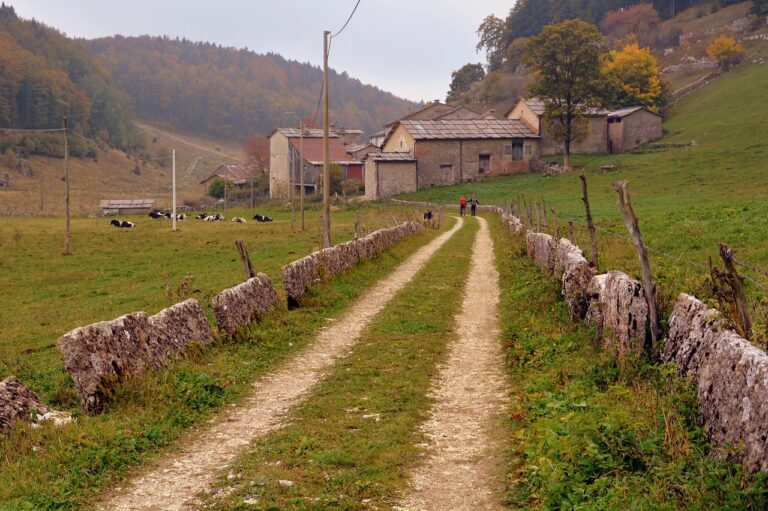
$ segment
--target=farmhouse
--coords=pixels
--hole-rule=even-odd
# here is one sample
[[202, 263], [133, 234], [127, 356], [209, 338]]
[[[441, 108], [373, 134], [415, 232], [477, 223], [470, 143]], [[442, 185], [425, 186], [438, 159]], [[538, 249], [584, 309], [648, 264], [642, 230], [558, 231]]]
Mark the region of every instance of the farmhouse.
[[614, 111], [609, 114], [607, 119], [609, 140], [608, 145], [608, 153], [620, 153], [661, 137], [662, 133], [662, 115], [642, 107], [638, 106]]
[[[662, 136], [662, 116], [641, 106], [636, 106], [613, 111], [592, 108], [586, 116], [589, 129], [587, 137], [584, 141], [571, 145], [571, 154], [591, 154], [618, 153], [626, 151]], [[541, 137], [541, 154], [545, 156], [564, 153], [563, 143], [549, 135], [547, 124], [544, 119], [544, 102], [536, 97], [528, 99], [520, 99], [506, 115], [506, 119], [517, 119], [524, 122]]]
[[227, 164], [221, 163], [211, 175], [200, 182], [203, 194], [207, 195], [210, 187], [214, 179], [219, 178], [225, 178], [239, 188], [245, 187], [250, 182], [250, 173], [238, 164]]
[[[319, 129], [305, 129], [302, 134], [298, 128], [278, 128], [270, 136], [270, 198], [285, 198], [289, 197], [290, 181], [294, 182], [294, 192], [300, 192], [301, 172], [302, 167], [304, 173], [305, 193], [316, 193], [319, 189], [323, 163], [323, 131]], [[334, 131], [329, 134], [329, 162], [342, 167], [344, 179], [363, 181], [363, 162], [349, 155], [338, 132]], [[345, 130], [345, 132], [353, 132], [357, 130]], [[299, 156], [303, 153], [303, 163]]]
[[[523, 121], [536, 133], [541, 136], [541, 154], [545, 156], [564, 153], [564, 146], [561, 140], [557, 140], [547, 134], [548, 128], [544, 119], [545, 110], [543, 101], [537, 98], [520, 99], [506, 115], [506, 119], [517, 119]], [[608, 152], [608, 126], [607, 122], [609, 111], [600, 109], [592, 109], [586, 116], [589, 128], [587, 137], [584, 141], [571, 145], [571, 154], [599, 154]]]
[[366, 172], [373, 175], [366, 175], [366, 197], [377, 198], [400, 192], [392, 182], [396, 178], [387, 174], [390, 168], [401, 182], [399, 187], [404, 190], [419, 189], [474, 181], [487, 176], [526, 172], [530, 170], [530, 163], [538, 154], [538, 136], [526, 124], [519, 120], [482, 119], [433, 120], [402, 120], [395, 123], [384, 141], [381, 152], [368, 155], [366, 162]]

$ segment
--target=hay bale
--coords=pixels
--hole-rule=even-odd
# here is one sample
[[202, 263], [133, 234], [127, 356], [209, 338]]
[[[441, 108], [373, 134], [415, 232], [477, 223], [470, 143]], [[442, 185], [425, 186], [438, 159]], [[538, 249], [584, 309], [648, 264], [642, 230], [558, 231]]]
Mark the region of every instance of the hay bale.
[[223, 291], [213, 298], [212, 303], [215, 317], [219, 329], [233, 336], [244, 328], [254, 323], [277, 306], [278, 298], [270, 279], [266, 274], [261, 273], [243, 283]]

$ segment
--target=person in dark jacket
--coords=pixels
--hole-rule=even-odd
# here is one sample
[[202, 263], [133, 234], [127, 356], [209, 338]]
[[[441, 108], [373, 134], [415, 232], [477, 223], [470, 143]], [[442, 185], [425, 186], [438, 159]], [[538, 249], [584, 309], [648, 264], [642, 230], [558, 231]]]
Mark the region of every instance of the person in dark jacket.
[[476, 215], [476, 210], [479, 203], [479, 201], [475, 198], [477, 197], [472, 196], [469, 202], [470, 203], [471, 215], [474, 216]]

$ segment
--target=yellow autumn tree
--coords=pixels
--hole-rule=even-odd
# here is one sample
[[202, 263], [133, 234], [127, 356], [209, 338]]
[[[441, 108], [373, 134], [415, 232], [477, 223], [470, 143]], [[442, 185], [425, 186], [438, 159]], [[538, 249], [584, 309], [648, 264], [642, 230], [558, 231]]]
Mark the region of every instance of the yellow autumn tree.
[[660, 78], [657, 60], [651, 53], [649, 48], [641, 48], [637, 42], [629, 42], [619, 51], [612, 51], [607, 54], [602, 65], [602, 72], [605, 90], [604, 94], [606, 103], [614, 107], [643, 106], [657, 110], [661, 103], [664, 89]]
[[724, 35], [719, 35], [707, 49], [707, 54], [711, 59], [715, 60], [723, 71], [727, 71], [735, 65], [739, 63], [743, 57], [744, 49], [734, 38]]

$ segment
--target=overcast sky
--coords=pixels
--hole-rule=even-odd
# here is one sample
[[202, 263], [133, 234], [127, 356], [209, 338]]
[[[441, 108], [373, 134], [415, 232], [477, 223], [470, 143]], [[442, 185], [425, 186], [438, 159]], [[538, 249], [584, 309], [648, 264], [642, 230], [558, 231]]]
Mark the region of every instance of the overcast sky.
[[[34, 18], [75, 37], [93, 38], [112, 35], [165, 35], [249, 49], [259, 53], [276, 52], [287, 58], [322, 65], [322, 30], [339, 31], [351, 12], [357, 0], [36, 0], [3, 0], [13, 6], [22, 18]], [[345, 31], [333, 40], [330, 61], [331, 68], [411, 100], [445, 99], [452, 72], [468, 62], [485, 62], [484, 55], [474, 52], [477, 41], [476, 29], [484, 17], [492, 13], [503, 19], [514, 4], [514, 0], [361, 0], [359, 8]]]

